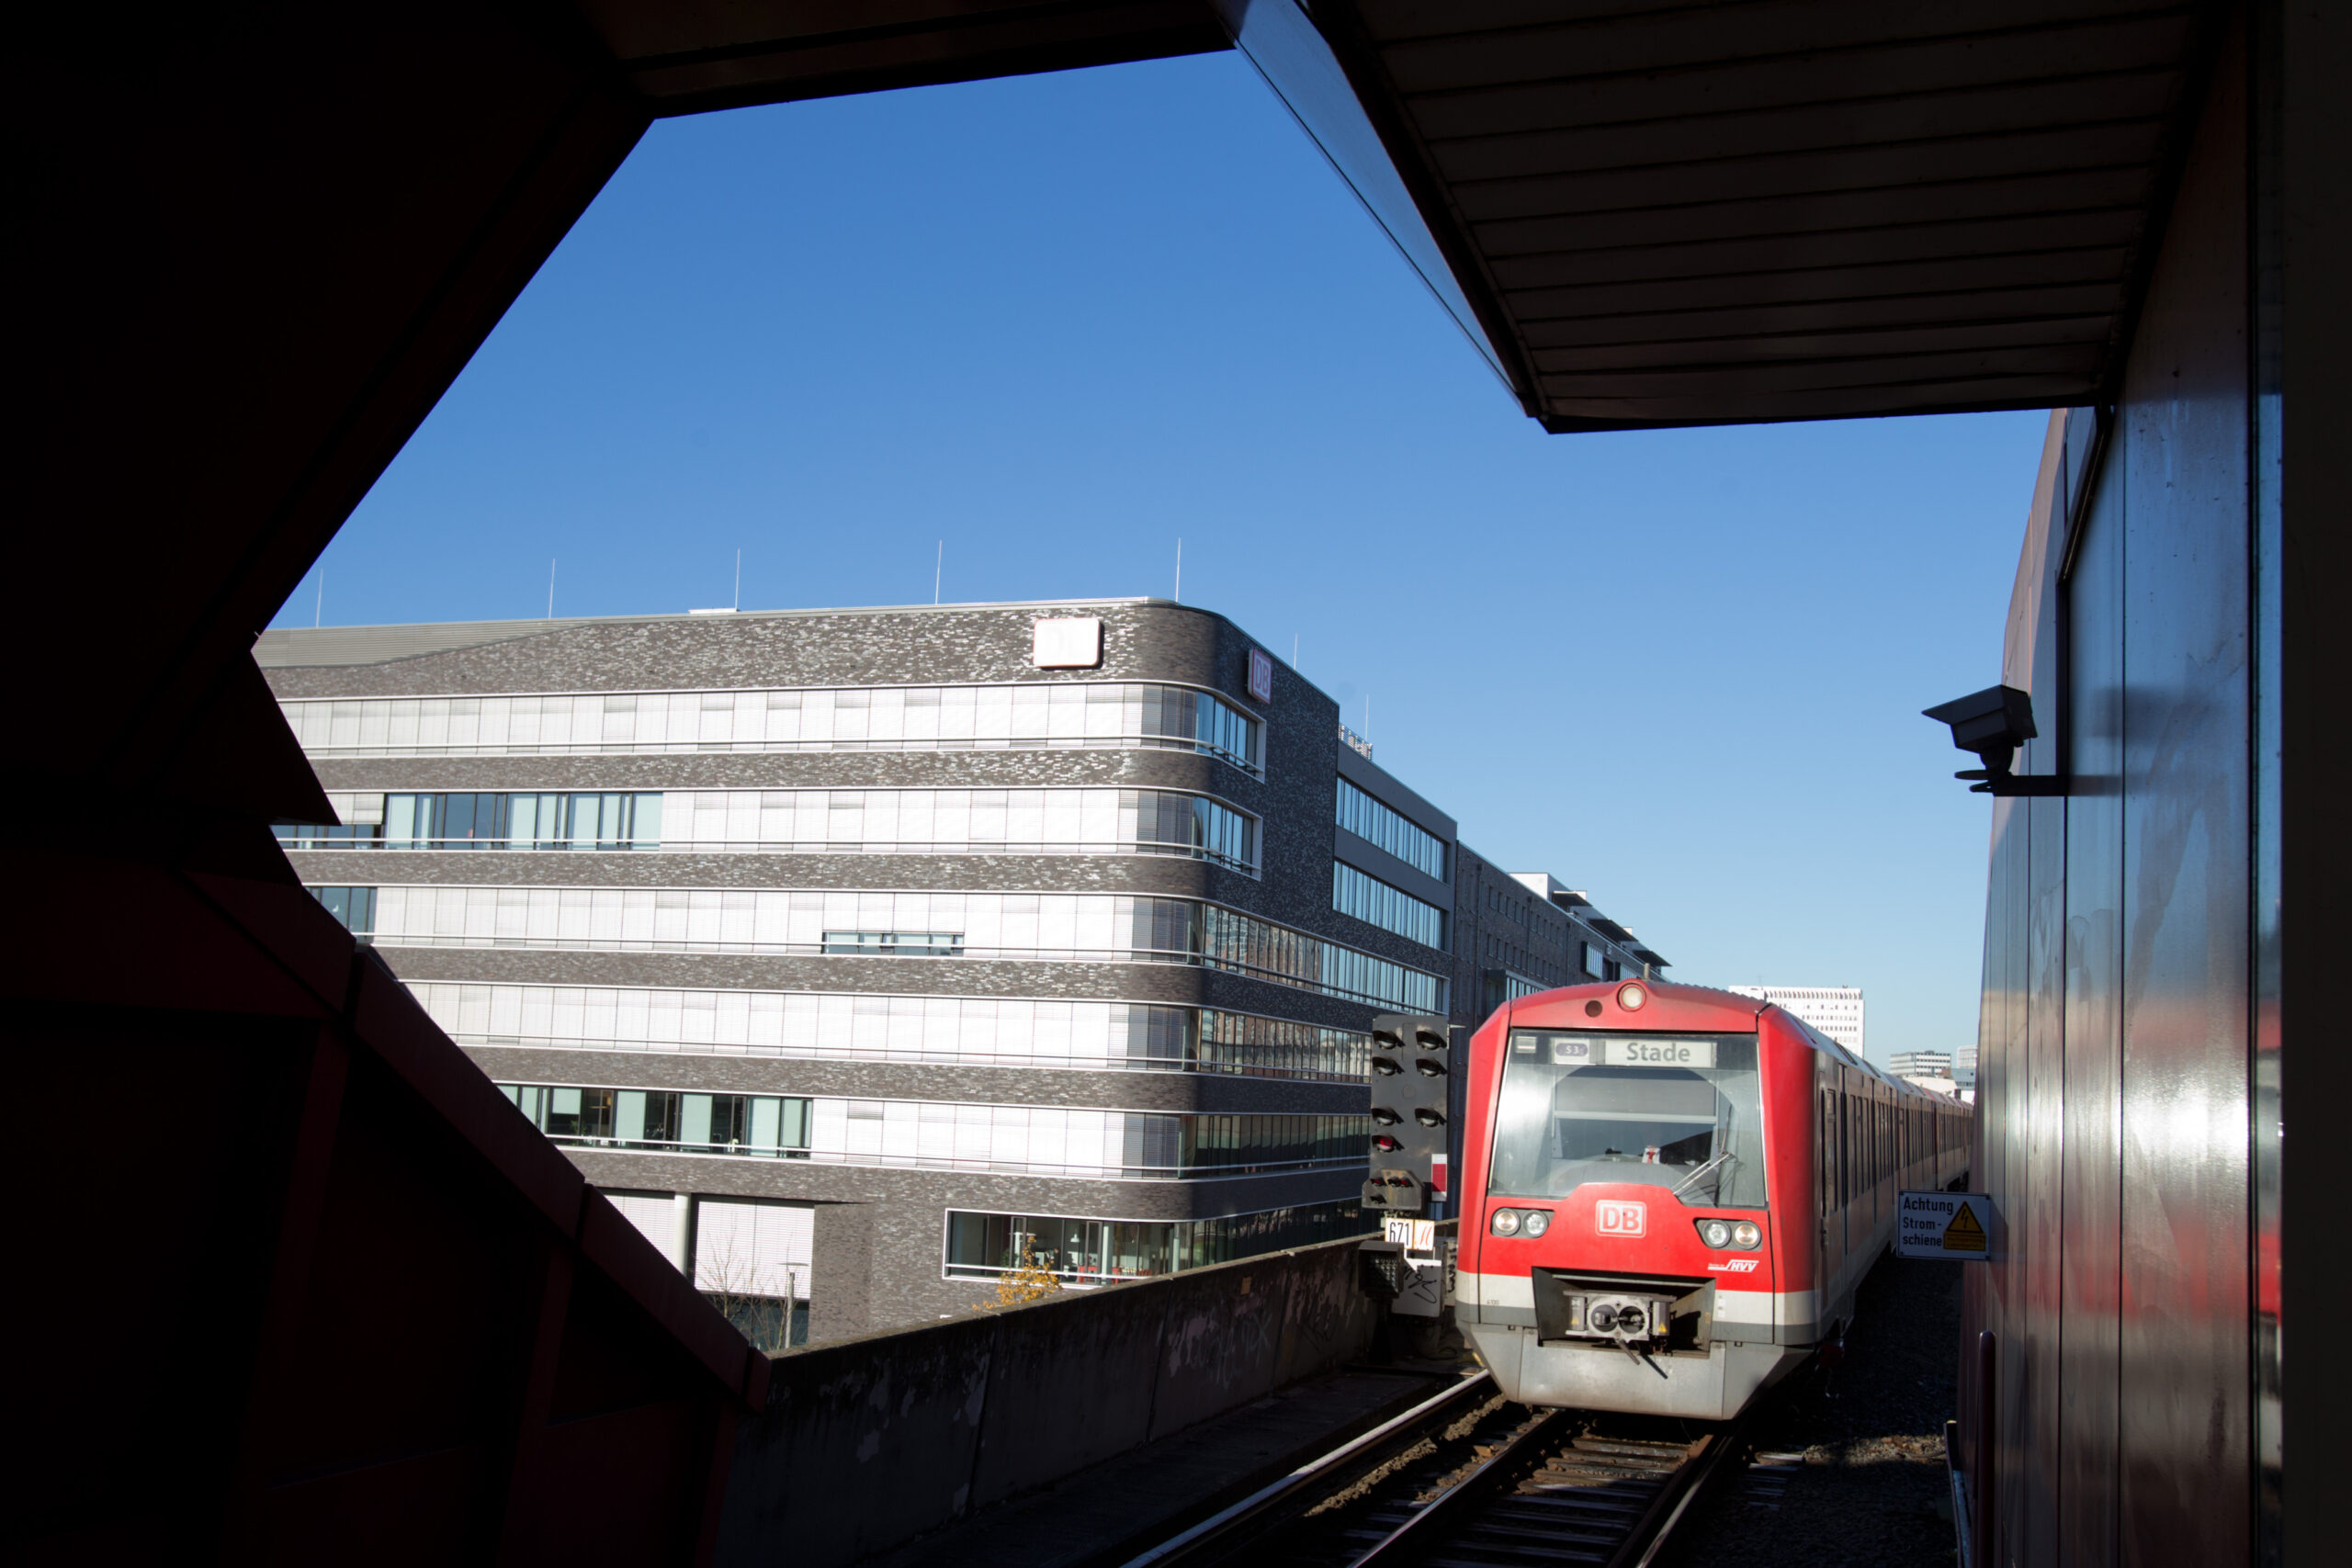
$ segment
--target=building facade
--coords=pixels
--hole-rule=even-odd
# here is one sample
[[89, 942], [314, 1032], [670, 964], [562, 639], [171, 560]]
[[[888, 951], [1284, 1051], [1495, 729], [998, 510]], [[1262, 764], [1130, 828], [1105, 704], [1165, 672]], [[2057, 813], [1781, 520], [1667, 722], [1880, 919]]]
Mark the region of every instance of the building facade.
[[[1567, 978], [1569, 909], [1460, 852], [1453, 821], [1342, 741], [1336, 705], [1217, 615], [1154, 600], [270, 631], [255, 652], [343, 820], [278, 829], [306, 885], [378, 952], [476, 1061], [705, 1291], [773, 1309], [786, 1336], [823, 1337], [963, 1313], [1024, 1264], [1081, 1286], [1352, 1233], [1365, 1154], [1368, 1022], [1382, 1010], [1483, 1018], [1489, 971]], [[1524, 926], [1482, 902], [1488, 887], [1538, 906], [1553, 934], [1500, 960], [1499, 933]], [[1472, 918], [1457, 915], [1459, 863], [1475, 865]]]
[[1858, 1057], [1863, 1055], [1866, 1036], [1864, 997], [1860, 987], [1811, 987], [1734, 985], [1726, 989], [1778, 1005], [1829, 1037]]
[[1927, 1051], [1893, 1053], [1888, 1059], [1888, 1070], [1900, 1077], [1952, 1077], [1953, 1056], [1951, 1053]]

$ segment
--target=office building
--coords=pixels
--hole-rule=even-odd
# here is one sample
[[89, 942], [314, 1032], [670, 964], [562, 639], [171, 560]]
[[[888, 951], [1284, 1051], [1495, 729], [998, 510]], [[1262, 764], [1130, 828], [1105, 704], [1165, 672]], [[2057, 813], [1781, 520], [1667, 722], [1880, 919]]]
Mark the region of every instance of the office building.
[[1382, 1010], [1483, 1017], [1487, 995], [1657, 960], [1565, 890], [1536, 891], [1459, 851], [1452, 819], [1342, 740], [1336, 705], [1217, 615], [1159, 601], [1127, 601], [269, 631], [255, 652], [343, 820], [279, 829], [304, 882], [386, 961], [492, 1077], [705, 1291], [802, 1319], [821, 1337], [965, 1313], [1025, 1258], [1073, 1286], [1136, 1277], [1353, 1232], [1365, 1154], [1368, 1023]]
[[1727, 990], [1775, 1003], [1834, 1041], [1859, 1058], [1865, 1054], [1865, 1014], [1863, 994], [1860, 987], [1819, 987], [1761, 986], [1731, 986]]
[[1888, 1070], [1896, 1076], [1906, 1077], [1935, 1077], [1949, 1078], [1952, 1077], [1953, 1057], [1951, 1053], [1926, 1051], [1892, 1053], [1887, 1059]]

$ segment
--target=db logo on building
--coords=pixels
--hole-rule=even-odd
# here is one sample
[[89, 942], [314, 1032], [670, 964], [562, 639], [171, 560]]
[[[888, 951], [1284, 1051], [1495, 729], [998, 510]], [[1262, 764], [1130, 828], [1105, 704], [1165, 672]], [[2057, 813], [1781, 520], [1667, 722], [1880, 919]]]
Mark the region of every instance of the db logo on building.
[[1598, 1201], [1595, 1206], [1595, 1224], [1597, 1233], [1603, 1237], [1639, 1238], [1645, 1234], [1646, 1204], [1639, 1201]]

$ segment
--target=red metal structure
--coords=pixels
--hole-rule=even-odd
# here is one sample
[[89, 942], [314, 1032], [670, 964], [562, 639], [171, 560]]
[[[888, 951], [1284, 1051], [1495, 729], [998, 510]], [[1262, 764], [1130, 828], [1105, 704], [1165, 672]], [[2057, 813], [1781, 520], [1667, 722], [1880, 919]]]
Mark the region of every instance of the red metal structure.
[[[18, 930], [9, 1043], [26, 1104], [21, 1170], [49, 1172], [56, 1197], [40, 1206], [11, 1297], [34, 1325], [11, 1379], [16, 1406], [40, 1414], [19, 1445], [11, 1530], [24, 1562], [707, 1562], [739, 1416], [763, 1404], [769, 1365], [441, 1033], [398, 980], [294, 882], [263, 828], [187, 815], [161, 825], [168, 853], [137, 860], [21, 849], [11, 868], [48, 918]], [[92, 937], [128, 911], [174, 936], [136, 952]]]
[[1945, 1187], [1967, 1169], [1971, 1108], [1883, 1074], [1781, 1008], [1711, 988], [1633, 980], [1542, 992], [1499, 1010], [1472, 1039], [1469, 1067], [1456, 1314], [1507, 1396], [1526, 1403], [1725, 1419], [1844, 1326], [1860, 1279], [1891, 1245], [1899, 1190]]

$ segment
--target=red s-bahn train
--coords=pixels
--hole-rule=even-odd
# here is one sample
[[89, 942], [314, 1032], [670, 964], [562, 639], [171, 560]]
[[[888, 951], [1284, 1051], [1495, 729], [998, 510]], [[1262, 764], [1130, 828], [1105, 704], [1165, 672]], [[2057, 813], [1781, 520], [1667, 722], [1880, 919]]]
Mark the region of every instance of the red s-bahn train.
[[1541, 992], [1505, 1005], [1470, 1042], [1463, 1133], [1454, 1313], [1505, 1396], [1527, 1404], [1727, 1419], [1850, 1321], [1857, 1284], [1892, 1242], [1898, 1190], [1945, 1188], [1967, 1171], [1972, 1108], [1887, 1076], [1777, 1006], [1721, 990], [1634, 979]]

